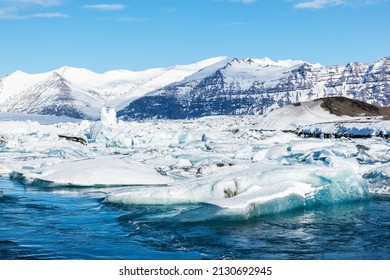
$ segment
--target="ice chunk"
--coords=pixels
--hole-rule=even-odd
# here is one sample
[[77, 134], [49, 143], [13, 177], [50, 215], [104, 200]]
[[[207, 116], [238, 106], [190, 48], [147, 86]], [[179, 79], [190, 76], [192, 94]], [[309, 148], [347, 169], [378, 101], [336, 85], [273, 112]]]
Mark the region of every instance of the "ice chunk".
[[369, 186], [369, 189], [370, 193], [377, 194], [385, 194], [389, 195], [390, 193], [390, 163], [386, 163], [388, 164], [381, 165], [377, 167], [375, 167], [367, 171], [363, 176], [368, 182]]
[[235, 155], [235, 158], [240, 159], [251, 159], [252, 157], [252, 147], [250, 145], [246, 145], [244, 146], [240, 146]]
[[171, 178], [160, 175], [157, 171], [142, 164], [134, 162], [122, 157], [102, 157], [102, 158], [78, 160], [59, 163], [48, 167], [38, 173], [27, 170], [15, 170], [14, 175], [23, 181], [31, 183], [37, 182], [45, 182], [51, 185], [58, 186], [100, 186], [105, 185], [109, 186], [118, 185], [164, 185], [173, 182]]
[[312, 140], [302, 139], [300, 140], [296, 140], [290, 141], [289, 145], [288, 150], [293, 153], [306, 152], [312, 150], [321, 150], [325, 148], [325, 147], [329, 147], [334, 145], [334, 142], [333, 142], [329, 140], [318, 140], [314, 139]]
[[90, 124], [89, 133], [89, 139], [95, 142], [101, 143], [105, 143], [109, 140], [116, 136], [119, 133], [114, 130], [117, 128], [117, 123], [116, 114], [115, 110], [113, 108], [109, 108], [103, 107], [101, 111], [101, 120]]
[[[226, 186], [230, 188], [232, 185], [230, 180], [237, 180], [238, 176], [244, 180], [246, 179], [242, 177], [250, 170], [246, 170], [243, 174], [242, 171], [230, 172], [223, 172], [219, 174], [193, 180], [182, 181], [164, 188], [147, 188], [133, 189], [128, 191], [113, 193], [107, 196], [105, 200], [107, 202], [125, 204], [155, 204], [159, 205], [172, 204], [195, 203], [200, 203], [219, 198], [225, 198], [225, 191], [220, 187], [226, 182]], [[258, 168], [261, 170], [267, 170], [275, 167], [275, 164], [264, 164], [261, 163], [253, 165], [250, 169], [253, 173], [253, 168]], [[234, 184], [234, 188], [236, 191], [236, 184]], [[244, 184], [241, 188], [245, 188]]]
[[267, 153], [268, 153], [268, 149], [263, 149], [259, 151], [254, 154], [252, 160], [256, 162], [257, 161], [261, 161], [265, 159], [266, 159]]
[[4, 147], [7, 149], [16, 149], [20, 147], [19, 142], [17, 139], [10, 139], [12, 140], [8, 140], [5, 144]]
[[270, 214], [274, 214], [287, 211], [288, 210], [305, 207], [307, 198], [313, 196], [317, 190], [309, 184], [293, 181], [285, 181], [273, 185], [270, 187], [262, 187], [255, 185], [248, 189], [247, 191], [229, 199], [213, 201], [208, 203], [224, 208], [218, 214], [218, 216], [242, 216], [243, 218], [247, 218]]
[[177, 137], [179, 145], [180, 144], [187, 144], [197, 140], [193, 133], [190, 131], [182, 131], [184, 132], [180, 132]]
[[7, 134], [24, 133], [28, 133], [30, 130], [30, 123], [32, 122], [13, 121], [5, 121], [7, 122], [1, 121], [0, 124], [0, 129], [1, 133], [7, 135]]
[[368, 195], [367, 183], [354, 171], [347, 166], [342, 168], [318, 167], [299, 165], [281, 167], [277, 165], [256, 163], [249, 168], [230, 173], [192, 181], [188, 181], [162, 188], [142, 188], [111, 194], [106, 197], [105, 202], [132, 204], [171, 204], [194, 203], [205, 203], [217, 206], [222, 209], [217, 216], [230, 215], [234, 216], [249, 217], [273, 213], [277, 213], [295, 208], [308, 207], [319, 205], [366, 199]]
[[[96, 141], [99, 137], [100, 132], [103, 126], [101, 122], [93, 122], [95, 123], [91, 123], [90, 127], [89, 138], [94, 141]], [[105, 140], [107, 140], [106, 137]]]
[[131, 148], [134, 144], [134, 140], [129, 133], [121, 133], [114, 136], [106, 142], [107, 147], [128, 148]]
[[178, 161], [176, 163], [173, 167], [176, 168], [188, 168], [192, 167], [192, 163], [187, 159], [178, 159]]
[[288, 150], [289, 146], [288, 144], [277, 144], [279, 145], [274, 145], [274, 146], [269, 148], [267, 153], [266, 155], [267, 159], [273, 160], [282, 159], [287, 157], [291, 154]]
[[112, 127], [116, 126], [117, 123], [116, 112], [114, 108], [108, 108], [104, 106], [103, 107], [101, 110], [101, 122], [103, 125], [108, 127]]

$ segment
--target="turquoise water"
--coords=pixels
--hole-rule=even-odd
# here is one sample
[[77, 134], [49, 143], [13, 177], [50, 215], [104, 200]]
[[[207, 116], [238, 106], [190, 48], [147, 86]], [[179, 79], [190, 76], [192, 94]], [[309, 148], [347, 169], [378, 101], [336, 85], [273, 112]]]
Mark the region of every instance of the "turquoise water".
[[176, 213], [198, 207], [200, 205], [154, 206], [120, 206], [102, 203], [104, 192], [97, 190], [82, 190], [52, 189], [41, 187], [27, 187], [6, 178], [0, 178], [0, 188], [4, 193], [4, 197], [0, 198], [0, 259], [238, 259], [390, 259], [390, 197], [385, 195], [371, 197], [367, 201], [297, 210], [243, 221], [215, 220], [199, 222], [185, 222], [179, 219], [169, 219]]

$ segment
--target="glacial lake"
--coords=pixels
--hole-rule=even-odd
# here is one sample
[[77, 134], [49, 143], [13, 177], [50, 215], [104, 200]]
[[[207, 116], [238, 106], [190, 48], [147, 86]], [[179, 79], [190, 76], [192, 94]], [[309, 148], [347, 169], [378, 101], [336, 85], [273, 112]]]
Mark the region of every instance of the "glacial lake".
[[318, 207], [311, 209], [299, 209], [275, 215], [271, 215], [245, 220], [215, 220], [191, 222], [169, 219], [170, 214], [199, 207], [198, 205], [152, 206], [121, 206], [103, 203], [104, 189], [64, 189], [26, 186], [5, 177], [0, 178], [0, 189], [5, 194], [0, 200], [0, 260], [15, 259], [82, 259], [91, 260], [100, 259], [107, 260], [184, 259], [317, 259], [390, 259], [390, 195], [374, 195], [365, 201]]

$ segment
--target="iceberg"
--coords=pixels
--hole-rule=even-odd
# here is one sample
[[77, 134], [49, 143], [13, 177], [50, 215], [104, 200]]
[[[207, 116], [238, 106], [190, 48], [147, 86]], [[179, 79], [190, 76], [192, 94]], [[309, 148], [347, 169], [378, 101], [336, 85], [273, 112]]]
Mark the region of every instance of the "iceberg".
[[[337, 139], [303, 138], [291, 132], [261, 130], [267, 119], [256, 116], [216, 116], [184, 121], [152, 120], [126, 122], [116, 119], [115, 110], [103, 108], [100, 121], [61, 122], [44, 124], [33, 121], [0, 121], [0, 176], [8, 176], [25, 184], [56, 187], [73, 186], [72, 191], [84, 191], [76, 187], [104, 187], [104, 202], [128, 205], [186, 205], [187, 210], [177, 215], [177, 219], [207, 219], [232, 218], [245, 219], [297, 209], [307, 208], [366, 199], [372, 195], [385, 195], [390, 193], [389, 179], [390, 145], [389, 139], [374, 137], [363, 139], [341, 137]], [[365, 129], [386, 130], [387, 122], [359, 122], [359, 132]], [[295, 119], [295, 128], [313, 125], [317, 128], [334, 129], [335, 123], [312, 123], [310, 119], [305, 123]], [[75, 135], [88, 140], [88, 146], [61, 139], [57, 135]], [[357, 127], [356, 123], [350, 122], [338, 127]], [[288, 114], [283, 118], [276, 114], [281, 122], [287, 118]]]
[[165, 185], [174, 181], [171, 178], [161, 175], [151, 168], [139, 163], [130, 161], [122, 157], [102, 157], [91, 159], [82, 159], [78, 160], [61, 162], [48, 166], [43, 169], [23, 169], [18, 171], [14, 171], [11, 176], [20, 180], [26, 184], [40, 184], [44, 183], [51, 186], [80, 186], [84, 187], [109, 186], [160, 185]]
[[102, 106], [104, 107], [101, 110], [101, 123], [105, 126], [112, 127], [116, 126], [117, 122], [116, 112], [114, 108], [107, 108], [106, 106]]
[[269, 164], [257, 163], [248, 168], [231, 173], [198, 180], [177, 183], [167, 187], [141, 188], [122, 191], [108, 195], [104, 201], [110, 203], [147, 205], [194, 204], [198, 203], [209, 204], [219, 207], [220, 211], [216, 212], [214, 218], [221, 216], [238, 216], [246, 218], [278, 213], [293, 209], [368, 199], [368, 185], [352, 168], [314, 167], [300, 165], [281, 167], [276, 164]]

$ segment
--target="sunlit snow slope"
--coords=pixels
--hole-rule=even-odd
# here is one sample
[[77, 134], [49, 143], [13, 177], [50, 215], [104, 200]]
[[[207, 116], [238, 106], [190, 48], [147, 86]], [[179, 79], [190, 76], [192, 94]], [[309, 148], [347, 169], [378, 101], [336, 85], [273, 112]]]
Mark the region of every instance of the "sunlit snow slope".
[[249, 114], [260, 115], [290, 104], [312, 100], [324, 97], [343, 96], [382, 106], [388, 106], [390, 102], [390, 57], [385, 57], [373, 63], [350, 63], [345, 66], [323, 66], [299, 60], [274, 61], [268, 58], [258, 59], [242, 59], [223, 57], [216, 57], [188, 65], [181, 65], [165, 68], [158, 68], [141, 71], [119, 70], [99, 74], [86, 69], [63, 67], [51, 72], [39, 74], [29, 74], [19, 71], [0, 78], [0, 111], [65, 116], [88, 119], [98, 119], [102, 105], [115, 108], [123, 119], [136, 119], [159, 118], [182, 119], [216, 115], [240, 115]]
[[102, 74], [95, 73], [87, 69], [63, 67], [51, 72], [39, 74], [29, 74], [19, 71], [4, 77], [0, 77], [0, 111], [6, 112], [29, 113], [63, 116], [91, 119], [99, 118], [101, 109], [104, 105], [121, 109], [131, 101], [142, 96], [147, 93], [165, 86], [171, 83], [179, 81], [210, 65], [226, 60], [226, 57], [218, 57], [187, 65], [179, 65], [166, 68], [158, 68], [141, 71], [133, 71], [125, 70], [109, 71]]
[[273, 61], [269, 59], [232, 59], [215, 64], [196, 73], [181, 81], [147, 94], [131, 103], [118, 114], [128, 118], [166, 118], [181, 119], [215, 115], [224, 115], [265, 114], [273, 110], [290, 104], [312, 100], [324, 97], [343, 96], [363, 101], [368, 103], [386, 106], [390, 105], [390, 57], [385, 57], [373, 63], [351, 63], [345, 66], [332, 66], [328, 67], [301, 61]]

